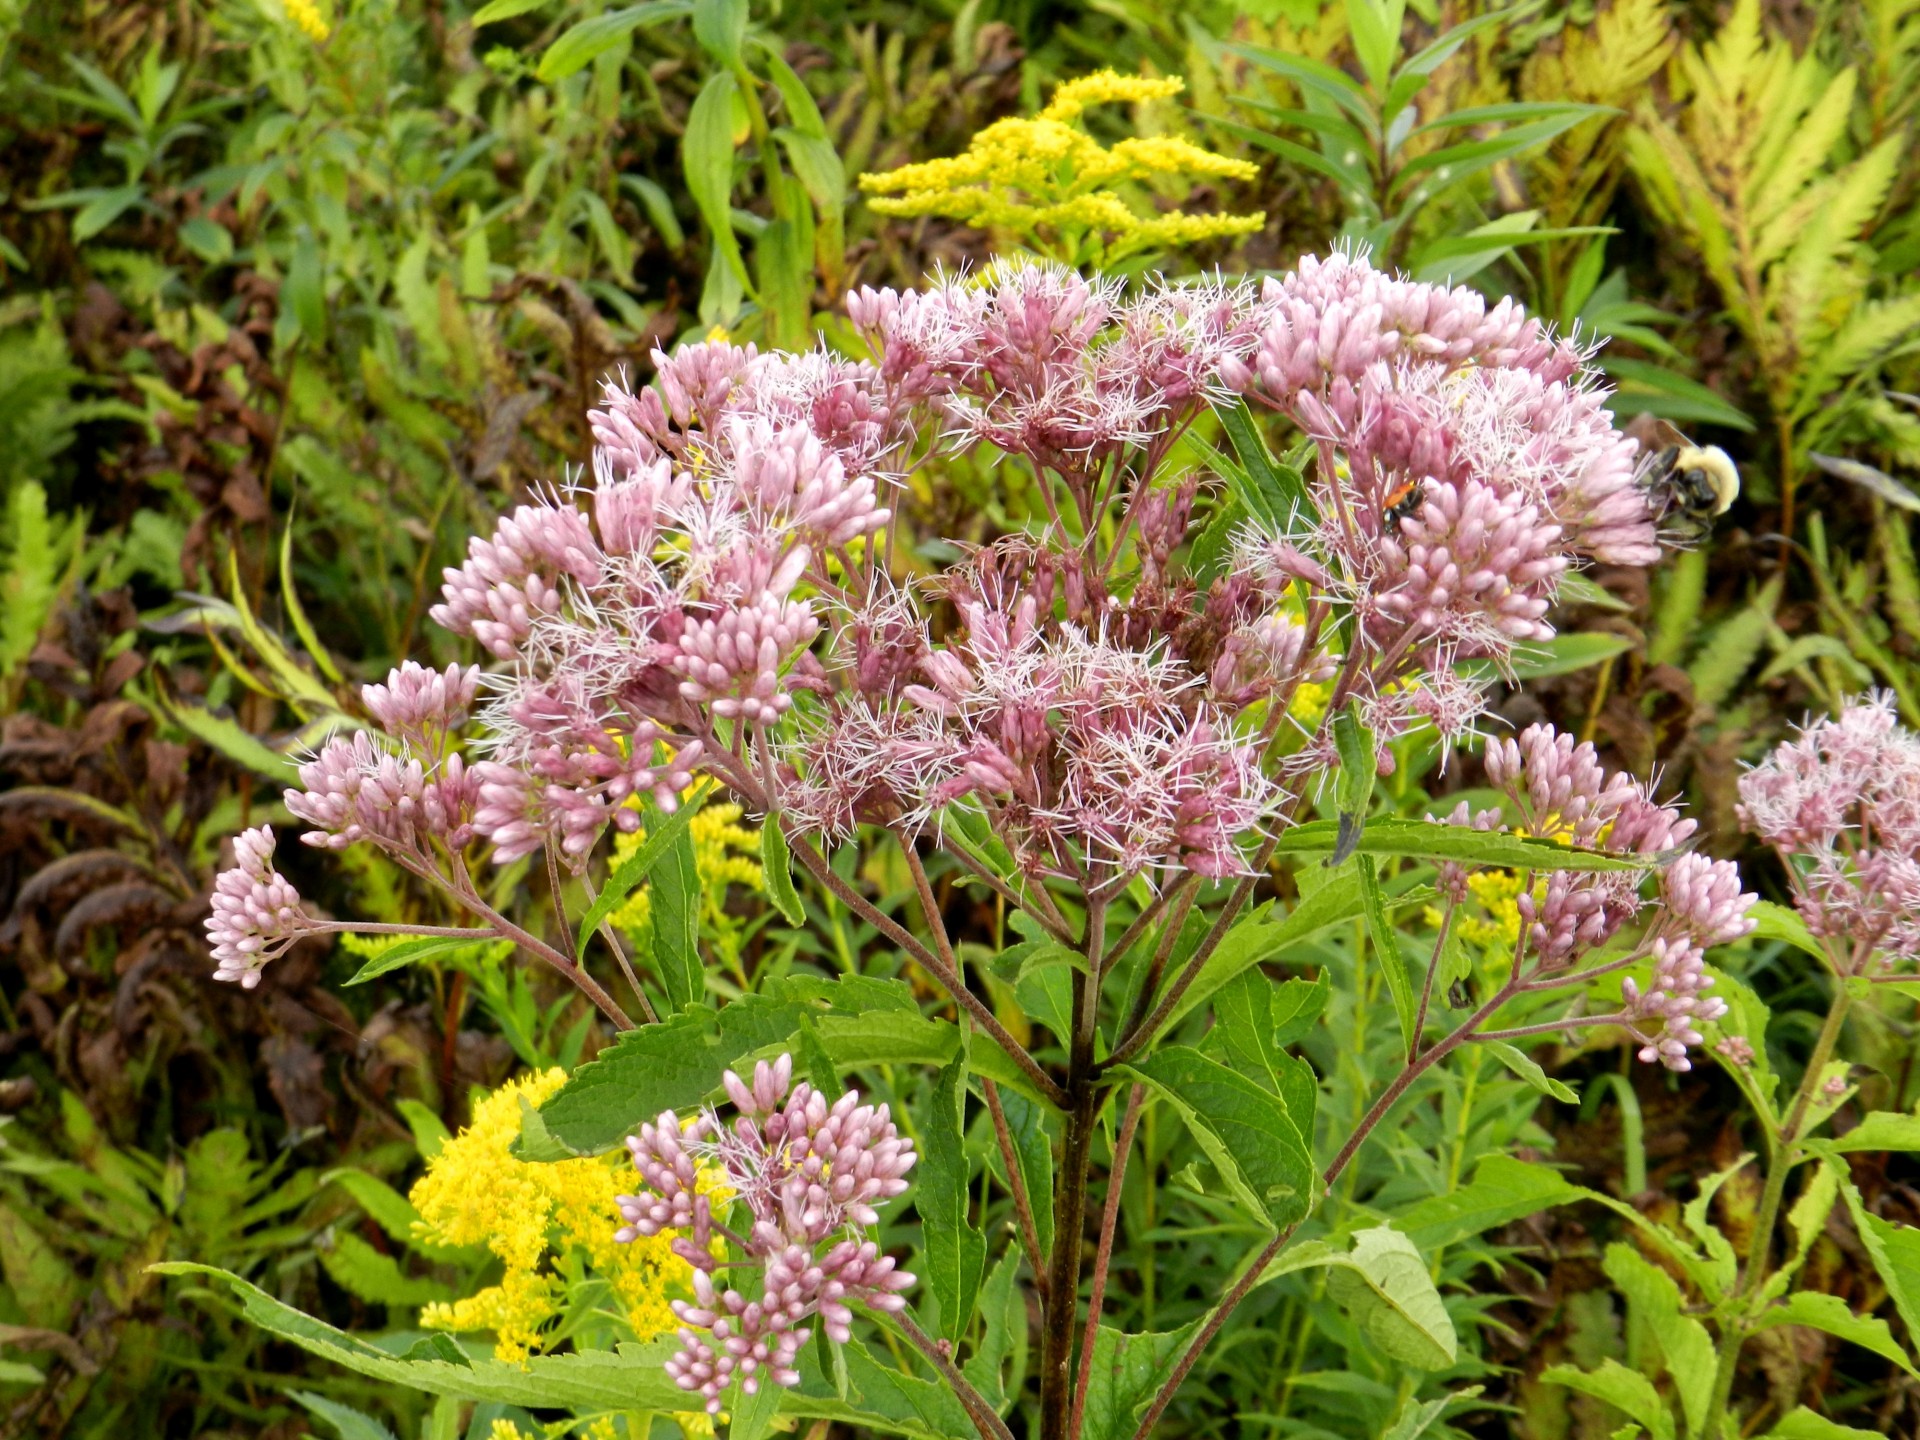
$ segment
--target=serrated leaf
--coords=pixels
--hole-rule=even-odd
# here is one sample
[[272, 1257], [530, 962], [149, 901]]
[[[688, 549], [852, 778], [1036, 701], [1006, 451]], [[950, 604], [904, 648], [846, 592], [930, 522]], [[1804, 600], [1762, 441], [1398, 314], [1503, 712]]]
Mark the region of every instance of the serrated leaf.
[[1336, 872], [1323, 885], [1304, 896], [1293, 909], [1275, 918], [1270, 905], [1261, 905], [1234, 923], [1169, 1016], [1169, 1029], [1248, 967], [1264, 962], [1284, 960], [1288, 949], [1333, 926], [1361, 916], [1366, 900], [1356, 866], [1347, 866]]
[[1127, 1440], [1135, 1432], [1137, 1412], [1153, 1397], [1177, 1356], [1185, 1349], [1198, 1321], [1173, 1332], [1127, 1334], [1103, 1325], [1098, 1328], [1084, 1409], [1082, 1440]]
[[1389, 1227], [1377, 1227], [1356, 1232], [1348, 1263], [1328, 1271], [1328, 1292], [1374, 1345], [1387, 1356], [1425, 1371], [1441, 1370], [1455, 1363], [1458, 1351], [1455, 1329], [1419, 1250], [1407, 1236]]
[[458, 1363], [445, 1359], [412, 1359], [398, 1356], [287, 1305], [242, 1278], [212, 1266], [183, 1262], [167, 1262], [150, 1267], [155, 1274], [205, 1276], [229, 1288], [248, 1322], [320, 1358], [376, 1380], [434, 1394], [540, 1409], [626, 1410], [639, 1409], [673, 1411], [686, 1402], [661, 1365], [676, 1343], [670, 1339], [560, 1356], [537, 1356], [518, 1363], [489, 1360]]
[[1595, 1371], [1584, 1371], [1568, 1365], [1554, 1365], [1542, 1372], [1541, 1379], [1547, 1383], [1562, 1385], [1606, 1402], [1646, 1428], [1654, 1440], [1676, 1440], [1672, 1416], [1646, 1377], [1608, 1357]]
[[1717, 1356], [1712, 1337], [1703, 1323], [1683, 1313], [1684, 1299], [1675, 1280], [1626, 1244], [1608, 1245], [1602, 1267], [1653, 1336], [1679, 1398], [1689, 1435], [1699, 1432], [1710, 1406]]
[[982, 1334], [962, 1369], [966, 1376], [996, 1410], [1004, 1408], [1009, 1396], [1017, 1392], [1024, 1373], [1027, 1349], [1028, 1320], [1025, 1302], [1017, 1283], [1020, 1255], [1017, 1247], [1008, 1249], [990, 1272], [981, 1290], [978, 1307], [982, 1322]]
[[1819, 1292], [1803, 1291], [1790, 1295], [1784, 1303], [1767, 1309], [1756, 1322], [1756, 1328], [1761, 1329], [1782, 1325], [1797, 1325], [1813, 1328], [1873, 1351], [1911, 1373], [1915, 1373], [1913, 1364], [1896, 1340], [1885, 1321], [1870, 1315], [1855, 1315], [1839, 1297]]
[[1300, 1219], [1310, 1210], [1319, 1183], [1310, 1148], [1312, 1115], [1294, 1116], [1288, 1100], [1195, 1049], [1172, 1045], [1119, 1070], [1150, 1086], [1176, 1109], [1243, 1209], [1254, 1218], [1279, 1229]]

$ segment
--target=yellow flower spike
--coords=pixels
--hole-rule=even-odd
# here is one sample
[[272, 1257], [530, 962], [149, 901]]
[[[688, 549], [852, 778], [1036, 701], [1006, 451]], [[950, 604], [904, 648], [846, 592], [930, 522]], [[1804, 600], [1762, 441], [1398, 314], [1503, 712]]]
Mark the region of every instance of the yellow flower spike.
[[1061, 84], [1037, 117], [1001, 120], [976, 133], [963, 155], [911, 164], [859, 179], [875, 211], [900, 217], [943, 216], [980, 228], [1001, 231], [1056, 257], [1102, 265], [1147, 248], [1178, 246], [1250, 233], [1264, 226], [1265, 215], [1191, 214], [1178, 210], [1145, 214], [1113, 187], [1155, 182], [1253, 179], [1258, 168], [1246, 161], [1220, 155], [1173, 136], [1133, 136], [1106, 147], [1076, 125], [1090, 106], [1168, 99], [1185, 89], [1180, 77], [1121, 76], [1109, 70]]
[[284, 12], [288, 22], [315, 43], [325, 42], [330, 33], [330, 27], [320, 12], [314, 0], [283, 0]]
[[1176, 96], [1185, 90], [1185, 80], [1178, 76], [1158, 77], [1122, 76], [1110, 68], [1093, 74], [1065, 82], [1056, 88], [1048, 104], [1040, 113], [1040, 118], [1065, 121], [1077, 118], [1089, 106], [1112, 103], [1137, 103]]
[[543, 1164], [521, 1161], [510, 1153], [521, 1127], [521, 1103], [538, 1106], [566, 1081], [565, 1071], [555, 1068], [510, 1081], [479, 1102], [471, 1124], [441, 1147], [411, 1192], [425, 1239], [447, 1245], [485, 1245], [503, 1264], [501, 1282], [459, 1301], [425, 1307], [419, 1323], [430, 1329], [495, 1331], [495, 1357], [516, 1362], [545, 1348], [547, 1327], [565, 1302], [565, 1284], [549, 1264], [549, 1256], [577, 1255], [613, 1289], [636, 1336], [643, 1339], [675, 1328], [667, 1294], [685, 1289], [691, 1269], [671, 1251], [671, 1232], [622, 1244], [612, 1238], [621, 1223], [613, 1199], [631, 1188], [624, 1153]]

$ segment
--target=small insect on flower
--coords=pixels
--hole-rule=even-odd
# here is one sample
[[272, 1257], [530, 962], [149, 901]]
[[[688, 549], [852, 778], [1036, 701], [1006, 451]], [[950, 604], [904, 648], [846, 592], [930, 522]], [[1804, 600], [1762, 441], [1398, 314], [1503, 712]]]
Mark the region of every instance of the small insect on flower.
[[1427, 483], [1425, 477], [1412, 477], [1396, 486], [1382, 498], [1383, 507], [1381, 525], [1382, 530], [1398, 530], [1402, 522], [1413, 515], [1424, 501]]

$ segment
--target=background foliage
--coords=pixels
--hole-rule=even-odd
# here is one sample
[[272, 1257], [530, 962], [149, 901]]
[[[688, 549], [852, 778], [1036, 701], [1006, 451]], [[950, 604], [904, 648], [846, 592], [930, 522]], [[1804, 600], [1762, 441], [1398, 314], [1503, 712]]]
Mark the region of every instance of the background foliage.
[[[260, 1336], [223, 1292], [147, 1270], [157, 1260], [214, 1263], [346, 1328], [406, 1336], [417, 1307], [471, 1281], [479, 1261], [419, 1253], [392, 1206], [477, 1084], [581, 1057], [597, 1042], [584, 1006], [479, 946], [339, 991], [367, 955], [298, 949], [256, 995], [213, 987], [198, 927], [221, 836], [274, 816], [289, 761], [398, 658], [455, 658], [424, 612], [469, 533], [588, 453], [584, 415], [602, 375], [717, 326], [767, 345], [834, 341], [848, 284], [904, 283], [1024, 239], [936, 218], [888, 220], [859, 201], [859, 175], [959, 153], [992, 120], [1033, 113], [1053, 82], [1100, 66], [1187, 77], [1188, 95], [1088, 123], [1189, 138], [1259, 166], [1253, 181], [1141, 190], [1134, 204], [1266, 214], [1263, 230], [1128, 264], [1261, 270], [1350, 238], [1424, 278], [1462, 278], [1600, 337], [1623, 415], [1666, 416], [1736, 455], [1747, 490], [1710, 545], [1676, 558], [1645, 593], [1592, 591], [1581, 634], [1510, 692], [1507, 719], [1550, 717], [1694, 800], [1715, 853], [1738, 854], [1732, 779], [1807, 709], [1876, 684], [1920, 724], [1920, 593], [1908, 481], [1920, 466], [1920, 7], [1907, 0], [1407, 4], [970, 0], [966, 4], [372, 0], [0, 0], [0, 713], [0, 1274], [0, 1429], [9, 1434], [370, 1435], [342, 1404], [404, 1434], [485, 1434], [505, 1402], [466, 1409], [356, 1376]], [[1624, 1361], [1661, 1376], [1660, 1290], [1604, 1211], [1511, 1209], [1472, 1229], [1446, 1206], [1506, 1156], [1554, 1160], [1573, 1181], [1665, 1222], [1753, 1144], [1737, 1086], [1716, 1071], [1678, 1086], [1607, 1045], [1534, 1051], [1579, 1109], [1472, 1051], [1346, 1181], [1374, 1205], [1423, 1202], [1460, 1351], [1444, 1406], [1337, 1308], [1326, 1271], [1292, 1275], [1259, 1291], [1169, 1417], [1170, 1434], [1610, 1435], [1639, 1399], [1549, 1383], [1551, 1366]], [[905, 977], [904, 959], [822, 893], [769, 900], [749, 846], [714, 831], [698, 853], [716, 997], [800, 967]], [[1194, 1180], [1192, 1142], [1149, 1114], [1123, 1199], [1131, 1234], [1151, 1237], [1169, 1209], [1212, 1228], [1215, 1263], [1167, 1270], [1144, 1245], [1108, 1306], [1125, 1330], [1171, 1332], [1195, 1318], [1248, 1242], [1242, 1220]], [[1754, 1342], [1750, 1378], [1876, 1434], [1920, 1425], [1920, 1391], [1901, 1364], [1792, 1326]], [[1397, 1033], [1363, 937], [1332, 929], [1289, 953], [1288, 972], [1338, 974], [1334, 1014], [1302, 1042], [1322, 1076], [1384, 1074]], [[1795, 1079], [1825, 1003], [1782, 943], [1755, 940], [1739, 977], [1772, 1012], [1772, 1066]], [[1848, 1031], [1865, 1104], [1906, 1112], [1915, 1102], [1914, 1000], [1888, 993]], [[304, 893], [369, 919], [445, 920], [399, 873], [363, 861], [346, 882], [301, 872]], [[1896, 1310], [1841, 1224], [1808, 1234], [1805, 1279], [1860, 1313]], [[986, 539], [1003, 516], [985, 472], [932, 496], [922, 533]], [[1908, 1154], [1855, 1157], [1856, 1207], [1910, 1224], [1920, 1217]], [[1463, 780], [1410, 768], [1392, 779], [1391, 806], [1409, 816]], [[1737, 1173], [1720, 1187], [1718, 1224], [1750, 1224], [1759, 1181]], [[537, 915], [543, 895], [521, 868], [496, 877], [501, 903]], [[932, 1086], [904, 1069], [868, 1085], [912, 1112]], [[897, 858], [846, 854], [885, 894], [905, 891]], [[952, 922], [997, 951], [1002, 918], [986, 910]], [[617, 920], [643, 940], [650, 918], [637, 898]]]

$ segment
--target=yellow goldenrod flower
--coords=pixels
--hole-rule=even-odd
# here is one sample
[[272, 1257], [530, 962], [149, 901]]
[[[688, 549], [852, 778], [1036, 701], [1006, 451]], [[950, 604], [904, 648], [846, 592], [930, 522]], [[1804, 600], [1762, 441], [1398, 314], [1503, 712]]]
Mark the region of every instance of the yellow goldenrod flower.
[[325, 42], [330, 32], [330, 27], [320, 12], [314, 0], [283, 0], [283, 8], [288, 21], [315, 43]]
[[862, 175], [860, 183], [878, 212], [905, 217], [937, 215], [1011, 233], [1019, 240], [1072, 263], [1106, 264], [1144, 249], [1185, 245], [1211, 238], [1250, 233], [1264, 225], [1264, 214], [1148, 212], [1125, 198], [1118, 187], [1186, 180], [1252, 180], [1258, 171], [1251, 163], [1216, 154], [1175, 136], [1133, 136], [1106, 147], [1076, 125], [1090, 105], [1167, 99], [1185, 88], [1180, 77], [1121, 76], [1109, 70], [1061, 84], [1038, 116], [997, 121], [976, 134], [963, 155], [906, 165], [887, 173]]
[[509, 1152], [521, 1129], [521, 1102], [538, 1106], [565, 1082], [566, 1073], [557, 1067], [507, 1083], [477, 1104], [472, 1123], [435, 1155], [409, 1196], [421, 1215], [424, 1239], [454, 1246], [484, 1244], [503, 1264], [501, 1282], [451, 1304], [432, 1304], [423, 1309], [420, 1324], [433, 1330], [494, 1330], [496, 1357], [516, 1361], [544, 1347], [543, 1329], [565, 1302], [565, 1282], [548, 1264], [549, 1256], [579, 1255], [592, 1272], [610, 1285], [637, 1337], [643, 1339], [675, 1328], [667, 1296], [687, 1285], [691, 1267], [671, 1252], [671, 1232], [622, 1244], [612, 1239], [620, 1221], [613, 1198], [632, 1186], [624, 1153], [550, 1163], [526, 1163]]
[[1173, 97], [1185, 89], [1184, 79], [1177, 76], [1160, 77], [1122, 76], [1110, 68], [1057, 85], [1048, 105], [1039, 113], [1041, 119], [1067, 121], [1076, 118], [1092, 105], [1115, 103], [1134, 103]]

